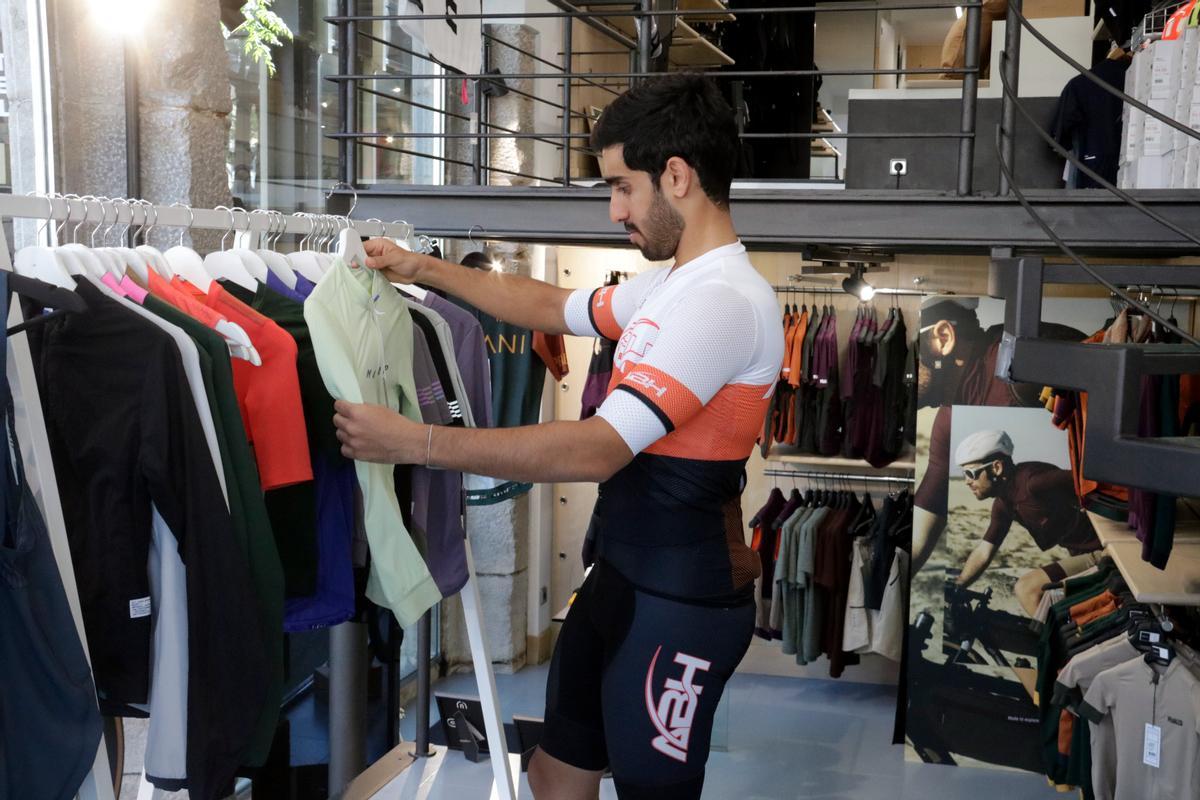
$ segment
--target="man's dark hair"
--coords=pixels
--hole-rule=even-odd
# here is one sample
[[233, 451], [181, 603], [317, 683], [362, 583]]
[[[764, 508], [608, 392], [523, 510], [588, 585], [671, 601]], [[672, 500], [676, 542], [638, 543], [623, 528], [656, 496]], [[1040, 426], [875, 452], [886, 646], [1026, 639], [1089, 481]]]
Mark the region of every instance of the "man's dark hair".
[[591, 146], [597, 153], [610, 146], [623, 145], [623, 159], [631, 169], [648, 172], [657, 192], [668, 159], [679, 156], [697, 171], [702, 189], [714, 203], [727, 207], [739, 144], [733, 111], [712, 79], [695, 74], [677, 73], [651, 80], [622, 94], [605, 109], [591, 134]]
[[960, 334], [969, 336], [982, 330], [976, 310], [967, 308], [953, 301], [941, 301], [921, 309], [922, 328], [943, 321], [949, 321]]

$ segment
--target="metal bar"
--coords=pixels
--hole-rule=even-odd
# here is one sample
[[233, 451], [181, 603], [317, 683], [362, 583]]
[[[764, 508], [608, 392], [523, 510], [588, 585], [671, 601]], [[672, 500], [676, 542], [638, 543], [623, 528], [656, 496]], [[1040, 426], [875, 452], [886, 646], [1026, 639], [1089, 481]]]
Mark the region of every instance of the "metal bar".
[[429, 746], [429, 723], [430, 717], [429, 702], [431, 695], [430, 668], [431, 638], [431, 611], [426, 611], [419, 620], [417, 630], [417, 694], [415, 752], [416, 757], [427, 757], [433, 754]]
[[[461, 114], [454, 112], [436, 108], [436, 107], [414, 101], [397, 94], [384, 92], [359, 85], [357, 87], [358, 91], [382, 98], [389, 99], [401, 104], [406, 105], [457, 119], [466, 121], [470, 119], [469, 115]], [[491, 126], [499, 128], [501, 126]]]
[[[634, 17], [637, 31], [637, 44], [638, 71], [643, 77], [651, 73], [653, 37], [653, 0], [640, 0], [640, 10], [644, 13]], [[641, 76], [635, 80], [642, 80]]]
[[[809, 184], [747, 188], [734, 182], [731, 207], [741, 240], [754, 250], [792, 250], [801, 244], [875, 246], [892, 252], [988, 254], [997, 246], [1056, 252], [1052, 243], [1013, 197], [974, 195], [962, 198], [946, 192], [903, 190], [906, 214], [896, 214], [896, 190], [821, 190]], [[579, 179], [573, 187], [431, 187], [385, 184], [359, 189], [359, 216], [388, 218], [399, 202], [408, 212], [407, 219], [425, 234], [465, 239], [471, 223], [485, 224], [487, 238], [524, 242], [629, 247], [626, 231], [608, 220], [609, 189], [583, 186]], [[1196, 255], [1195, 244], [1163, 237], [1161, 226], [1105, 192], [1055, 189], [1026, 192], [1029, 199], [1065, 241], [1084, 252], [1135, 259]], [[1136, 193], [1149, 206], [1181, 226], [1195, 225], [1195, 192], [1160, 190]]]
[[[137, 54], [131, 42], [127, 38], [124, 42], [124, 87], [126, 146], [126, 191], [129, 197], [139, 197], [141, 193], [140, 168], [140, 107]], [[129, 246], [135, 245], [133, 228], [127, 230]]]
[[366, 706], [367, 644], [366, 627], [363, 623], [346, 622], [330, 627], [330, 656], [329, 741], [330, 753], [328, 783], [330, 795], [338, 795], [366, 766]]
[[[833, 287], [813, 287], [799, 284], [781, 286], [772, 284], [772, 289], [778, 293], [837, 295], [845, 294], [851, 296], [842, 289]], [[926, 297], [937, 293], [918, 290], [880, 287], [876, 289], [876, 295]]]
[[[691, 74], [715, 78], [775, 78], [833, 76], [921, 75], [965, 74], [969, 71], [965, 68], [938, 68], [858, 69], [832, 69], [751, 71], [698, 71]], [[493, 80], [498, 76], [486, 74], [416, 74], [405, 76], [378, 74], [341, 74], [326, 76], [326, 80], [338, 82], [355, 81], [424, 80], [466, 79], [473, 80]], [[646, 73], [638, 71], [623, 72], [554, 74], [536, 73], [505, 74], [501, 77], [510, 80], [528, 80], [549, 79], [558, 80], [564, 77], [571, 79], [593, 78], [630, 80], [645, 77]]]
[[[557, 133], [513, 133], [509, 132], [493, 133], [464, 133], [376, 132], [346, 132], [342, 133], [326, 134], [326, 138], [337, 139], [347, 138], [356, 139], [366, 139], [391, 137], [397, 139], [411, 138], [416, 139], [473, 139], [477, 138], [492, 139], [535, 139], [558, 145], [564, 135]], [[588, 134], [570, 134], [568, 138], [575, 139], [588, 139]]]
[[979, 73], [980, 45], [982, 12], [980, 8], [967, 8], [966, 41], [966, 57], [965, 66], [970, 72], [963, 77], [961, 116], [961, 138], [959, 143], [958, 178], [958, 195], [968, 195], [972, 193], [973, 187], [974, 154]]
[[[752, 15], [765, 15], [821, 12], [825, 13], [863, 11], [895, 11], [981, 7], [982, 2], [968, 2], [958, 3], [951, 2], [922, 2], [905, 4], [857, 3], [778, 7], [730, 8], [721, 13]], [[566, 16], [578, 18], [664, 16], [714, 16], [714, 9], [642, 10], [642, 8], [626, 10], [573, 11], [455, 14], [455, 19], [468, 20], [557, 19]], [[349, 21], [361, 22], [384, 21], [413, 21], [446, 20], [447, 14], [382, 14], [378, 15], [341, 15], [324, 17], [324, 21], [334, 24]], [[562, 7], [570, 4], [554, 3]]]
[[561, 65], [540, 57], [533, 53], [485, 32], [482, 36], [491, 42], [502, 45], [517, 52], [529, 57], [535, 61], [546, 65], [560, 71], [565, 71]]
[[949, 132], [945, 133], [931, 132], [892, 133], [888, 132], [872, 133], [836, 133], [814, 132], [805, 133], [796, 132], [792, 133], [744, 133], [739, 136], [743, 139], [765, 139], [788, 138], [813, 139], [937, 139], [974, 138], [975, 134], [966, 132]]
[[[339, 109], [343, 130], [349, 130], [358, 126], [349, 115], [350, 109], [349, 99], [350, 91], [350, 83], [338, 83], [337, 90]], [[353, 68], [353, 64], [349, 59], [349, 49], [346, 22], [337, 24], [338, 56], [338, 71], [346, 71]], [[339, 180], [350, 183], [352, 178], [350, 171], [349, 152], [354, 143], [347, 140], [337, 141], [337, 160]], [[339, 12], [348, 13], [350, 0], [338, 0]]]
[[388, 47], [420, 59], [434, 65], [438, 64], [432, 57], [394, 43], [382, 37], [372, 34], [359, 28], [356, 32], [358, 36], [360, 36], [384, 45]]
[[[1013, 88], [1013, 96], [1005, 92], [1002, 98], [1000, 133], [1000, 144], [1001, 158], [1015, 177], [1015, 127], [1016, 123], [1015, 96], [1018, 92], [1021, 31], [1019, 20], [1021, 19], [1020, 8], [1022, 0], [1009, 0], [1006, 25], [1004, 50], [1002, 56], [1001, 69], [1004, 73], [1003, 80]], [[999, 195], [1007, 195], [1011, 194], [1011, 183], [1002, 169], [999, 181]]]
[[[819, 472], [768, 468], [763, 471], [764, 476], [771, 477], [819, 479], [849, 480], [853, 482], [884, 483], [914, 483], [915, 477], [901, 475], [885, 476], [852, 472]], [[881, 469], [905, 469], [911, 471], [911, 467], [898, 467], [888, 466]], [[865, 465], [862, 469], [876, 469]]]
[[[574, 55], [578, 56], [597, 55], [616, 55], [623, 56], [629, 54], [627, 49], [614, 50], [593, 50], [575, 51]], [[557, 51], [557, 55], [563, 55], [563, 51]]]
[[[474, 163], [456, 159], [424, 153], [394, 146], [364, 140], [359, 143], [363, 146], [367, 146], [429, 159], [460, 166], [473, 167]], [[497, 168], [488, 166], [487, 170], [518, 177], [523, 177], [539, 181], [557, 182], [544, 176], [540, 176]]]
[[578, 7], [567, 0], [550, 0], [550, 4], [560, 9], [562, 13], [577, 14], [576, 18], [580, 19], [583, 23], [598, 31], [616, 43], [625, 47], [631, 52], [636, 50], [636, 42], [612, 26], [590, 15], [581, 15]]
[[[562, 80], [562, 95], [565, 112], [561, 115], [562, 137], [562, 182], [564, 186], [570, 186], [571, 180], [571, 156], [570, 139], [572, 139], [570, 110], [572, 106], [571, 80]], [[572, 66], [573, 27], [574, 21], [568, 18], [563, 20], [562, 27], [563, 46], [566, 54], [564, 60], [566, 67], [563, 71], [568, 72]]]

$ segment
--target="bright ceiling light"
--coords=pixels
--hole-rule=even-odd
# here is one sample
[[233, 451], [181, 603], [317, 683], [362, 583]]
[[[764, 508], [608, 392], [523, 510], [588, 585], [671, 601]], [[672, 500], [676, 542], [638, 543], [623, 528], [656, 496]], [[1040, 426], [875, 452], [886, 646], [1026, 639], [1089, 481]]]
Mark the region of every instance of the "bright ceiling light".
[[956, 19], [961, 19], [964, 12], [962, 6], [956, 6], [955, 9]]
[[129, 36], [139, 34], [144, 27], [150, 13], [153, 9], [154, 3], [143, 0], [94, 0], [91, 4], [95, 22], [110, 33]]
[[876, 295], [876, 289], [864, 280], [860, 272], [852, 276], [845, 278], [842, 284], [843, 290], [863, 302], [869, 301]]

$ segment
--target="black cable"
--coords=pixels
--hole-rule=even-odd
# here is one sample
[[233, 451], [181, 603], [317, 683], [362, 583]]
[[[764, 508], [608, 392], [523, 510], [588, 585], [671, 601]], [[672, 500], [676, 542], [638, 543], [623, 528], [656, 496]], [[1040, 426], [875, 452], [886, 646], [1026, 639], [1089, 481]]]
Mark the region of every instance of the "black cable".
[[1068, 54], [1052, 43], [1040, 32], [1036, 30], [1020, 11], [1010, 5], [1009, 9], [1023, 26], [1048, 49], [1086, 78], [1110, 94], [1121, 99], [1129, 105], [1165, 123], [1192, 138], [1200, 140], [1200, 132], [1156, 110], [1118, 89], [1110, 85], [1072, 58]]
[[[1200, 237], [1191, 233], [1167, 219], [1132, 196], [1109, 182], [1053, 138], [1034, 118], [1017, 96], [1007, 79], [1007, 73], [1001, 68], [1001, 81], [1004, 93], [1010, 98], [1017, 110], [1044, 141], [1060, 156], [1067, 160], [1107, 190], [1157, 222], [1195, 244], [1200, 245]], [[1008, 60], [1007, 52], [1002, 51], [1000, 57], [1002, 65]]]
[[1200, 349], [1200, 340], [1183, 331], [1177, 326], [1135, 300], [1125, 291], [1105, 278], [1088, 264], [1068, 245], [1053, 230], [1033, 207], [1022, 191], [1018, 187], [1011, 166], [1005, 161], [1000, 142], [998, 125], [995, 146], [1000, 168], [1008, 180], [1012, 192], [1024, 209], [1034, 221], [1067, 257], [1094, 279], [1133, 308], [1139, 311], [1178, 336], [1185, 342]]

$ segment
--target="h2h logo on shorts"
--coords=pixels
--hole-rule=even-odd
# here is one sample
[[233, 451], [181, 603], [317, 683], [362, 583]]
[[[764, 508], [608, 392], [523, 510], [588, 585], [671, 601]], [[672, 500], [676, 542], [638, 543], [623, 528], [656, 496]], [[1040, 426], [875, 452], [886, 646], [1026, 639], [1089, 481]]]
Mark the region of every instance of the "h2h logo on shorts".
[[674, 656], [674, 663], [683, 667], [683, 675], [678, 678], [666, 678], [662, 692], [656, 701], [654, 695], [654, 676], [657, 659], [663, 647], [659, 646], [650, 663], [645, 682], [645, 703], [651, 722], [659, 733], [651, 742], [652, 746], [661, 753], [686, 764], [691, 728], [703, 687], [692, 683], [697, 672], [708, 672], [712, 662], [679, 652]]
[[614, 356], [614, 364], [621, 373], [625, 373], [630, 368], [642, 362], [649, 353], [659, 333], [659, 326], [651, 320], [646, 318], [641, 318], [628, 327], [619, 340]]

